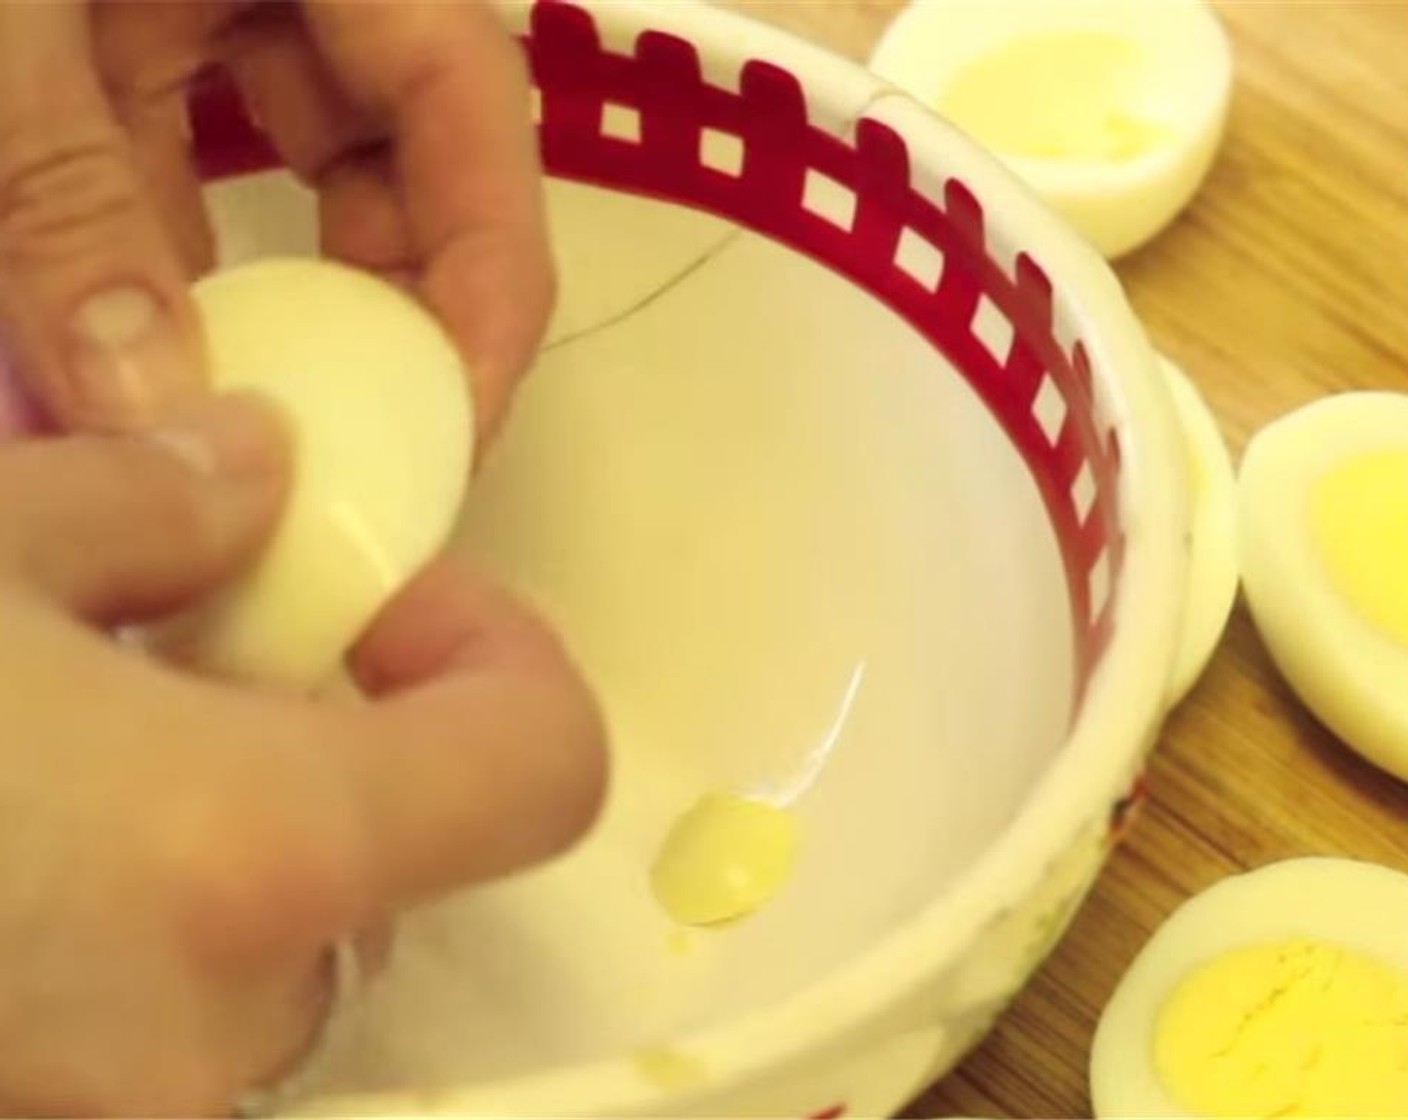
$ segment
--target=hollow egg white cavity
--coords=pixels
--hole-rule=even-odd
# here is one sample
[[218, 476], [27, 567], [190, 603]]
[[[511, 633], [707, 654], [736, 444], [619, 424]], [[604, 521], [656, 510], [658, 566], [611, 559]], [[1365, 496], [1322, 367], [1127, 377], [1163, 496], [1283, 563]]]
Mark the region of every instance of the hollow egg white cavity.
[[1311, 1116], [1408, 1116], [1408, 938], [1408, 875], [1378, 865], [1345, 859], [1316, 857], [1288, 860], [1228, 878], [1184, 903], [1154, 934], [1121, 979], [1100, 1020], [1091, 1052], [1090, 1079], [1093, 1110], [1098, 1117]]
[[1129, 253], [1161, 231], [1192, 198], [1209, 169], [1223, 133], [1232, 84], [1232, 54], [1225, 31], [1203, 0], [914, 0], [893, 20], [870, 59], [871, 69], [947, 119], [1004, 160], [1029, 186], [1109, 258]]
[[1356, 392], [1332, 396], [1296, 410], [1262, 429], [1249, 443], [1240, 468], [1238, 491], [1238, 546], [1243, 585], [1252, 616], [1280, 672], [1310, 710], [1352, 748], [1391, 773], [1408, 781], [1408, 526], [1408, 395], [1385, 392]]
[[1190, 563], [1182, 642], [1170, 684], [1170, 700], [1175, 703], [1190, 690], [1208, 664], [1228, 621], [1236, 596], [1238, 581], [1236, 538], [1236, 477], [1229, 452], [1207, 403], [1188, 377], [1166, 357], [1160, 360], [1179, 414], [1187, 447], [1193, 512], [1189, 533]]
[[468, 480], [473, 444], [473, 417], [466, 370], [455, 346], [432, 313], [395, 286], [361, 270], [315, 258], [268, 258], [231, 267], [198, 282], [192, 292], [205, 336], [210, 376], [215, 390], [255, 390], [276, 407], [293, 438], [293, 476], [280, 522], [257, 562], [227, 590], [151, 634], [151, 645], [183, 662], [223, 677], [302, 690], [317, 688], [335, 676], [346, 651], [385, 602], [441, 547], [453, 526]]

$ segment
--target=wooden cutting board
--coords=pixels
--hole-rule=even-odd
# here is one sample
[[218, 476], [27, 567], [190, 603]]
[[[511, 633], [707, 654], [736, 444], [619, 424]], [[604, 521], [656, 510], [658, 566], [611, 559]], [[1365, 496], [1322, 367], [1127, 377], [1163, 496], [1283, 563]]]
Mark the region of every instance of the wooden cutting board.
[[[1116, 267], [1156, 345], [1186, 369], [1210, 401], [1235, 454], [1255, 429], [1304, 402], [1336, 390], [1373, 387], [1408, 391], [1408, 66], [1408, 3], [1401, 0], [1225, 0], [1215, 5], [1233, 37], [1239, 75], [1226, 143], [1203, 190], [1175, 227]], [[1089, 1117], [1086, 1077], [1088, 1047], [1099, 1011], [1144, 939], [1182, 899], [1233, 871], [1296, 855], [1337, 854], [1377, 860], [1408, 872], [1408, 788], [1362, 763], [1306, 714], [1276, 675], [1241, 603], [1204, 680], [1169, 721], [1151, 770], [1152, 798], [1058, 950], [982, 1047], [964, 1065], [907, 1109], [905, 1116]], [[864, 59], [900, 2], [896, 0], [723, 0], [730, 6], [787, 27], [856, 59]]]

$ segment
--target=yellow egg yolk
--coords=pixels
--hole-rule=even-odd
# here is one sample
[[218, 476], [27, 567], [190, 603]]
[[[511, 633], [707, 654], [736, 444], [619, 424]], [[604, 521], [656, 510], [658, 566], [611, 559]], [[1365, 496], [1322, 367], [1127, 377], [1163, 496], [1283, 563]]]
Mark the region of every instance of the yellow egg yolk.
[[1336, 591], [1368, 622], [1408, 646], [1408, 450], [1388, 449], [1355, 455], [1335, 465], [1320, 478], [1314, 488], [1311, 503], [1311, 525], [1313, 538]]
[[1408, 974], [1368, 955], [1323, 942], [1297, 939], [1236, 948], [1192, 971], [1163, 1006], [1156, 1021], [1155, 1065], [1166, 1090], [1185, 1110], [1208, 1117], [1408, 1116]]
[[770, 900], [785, 882], [794, 867], [799, 838], [796, 819], [789, 811], [762, 801], [715, 792], [704, 797], [680, 817], [668, 835], [652, 869], [651, 884], [659, 904], [676, 921], [686, 925], [710, 925], [730, 921], [751, 913]]
[[1166, 125], [1144, 118], [1129, 107], [1147, 61], [1139, 44], [1124, 36], [1092, 30], [1069, 30], [1023, 35], [964, 68], [936, 105], [940, 112], [987, 147], [1013, 155], [1037, 158], [1116, 162], [1132, 159], [1155, 147], [1168, 133]]
[[708, 1072], [702, 1063], [687, 1052], [668, 1046], [645, 1047], [635, 1052], [633, 1062], [638, 1073], [650, 1083], [669, 1090], [686, 1090], [708, 1081]]

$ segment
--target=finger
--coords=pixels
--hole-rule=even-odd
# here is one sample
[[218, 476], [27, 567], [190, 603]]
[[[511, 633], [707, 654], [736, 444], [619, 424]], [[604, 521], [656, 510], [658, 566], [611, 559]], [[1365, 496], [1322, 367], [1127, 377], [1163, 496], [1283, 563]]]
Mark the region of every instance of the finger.
[[20, 376], [12, 361], [7, 355], [3, 337], [0, 337], [0, 443], [19, 437], [53, 432], [53, 423]]
[[480, 424], [490, 431], [503, 416], [513, 385], [529, 364], [545, 328], [553, 297], [552, 267], [545, 229], [541, 181], [528, 108], [528, 86], [522, 54], [487, 5], [350, 5], [316, 0], [308, 6], [309, 28], [333, 69], [358, 104], [389, 119], [402, 198], [418, 253], [425, 262], [421, 294], [455, 335], [474, 374]]
[[211, 270], [215, 261], [214, 237], [205, 207], [201, 185], [193, 165], [184, 101], [176, 97], [126, 107], [122, 120], [132, 143], [134, 161], [151, 200], [161, 214], [185, 274], [193, 280]]
[[0, 4], [0, 43], [23, 45], [7, 53], [0, 71], [0, 324], [22, 372], [57, 418], [71, 427], [124, 430], [147, 423], [203, 379], [199, 338], [179, 259], [146, 193], [131, 143], [116, 119], [94, 72], [86, 4], [58, 0], [40, 4]]
[[96, 61], [105, 87], [117, 102], [156, 100], [185, 88], [189, 80], [209, 59], [209, 43], [221, 28], [238, 18], [240, 6], [248, 0], [204, 0], [200, 3], [153, 3], [149, 0], [104, 0], [99, 4], [89, 4]]
[[421, 265], [395, 179], [391, 154], [385, 151], [367, 151], [339, 159], [325, 173], [319, 183], [321, 239], [325, 253], [392, 278], [410, 278], [419, 285]]
[[213, 266], [213, 240], [191, 154], [186, 99], [188, 83], [210, 57], [210, 41], [221, 25], [234, 18], [236, 8], [222, 0], [207, 0], [199, 4], [153, 4], [140, 0], [111, 0], [91, 7], [95, 59], [104, 88], [119, 121], [131, 139], [135, 162], [154, 205], [175, 245], [188, 276], [198, 276]]
[[248, 106], [289, 167], [305, 181], [317, 185], [330, 167], [346, 155], [384, 138], [387, 125], [357, 108], [313, 44], [304, 21], [302, 7], [294, 4], [263, 4], [250, 9], [221, 33], [218, 45], [221, 57], [233, 75]]
[[384, 142], [386, 123], [355, 107], [311, 41], [299, 8], [285, 5], [259, 8], [230, 28], [222, 38], [222, 50], [245, 98], [287, 163], [302, 179], [318, 187], [322, 250], [330, 256], [395, 278], [418, 275], [420, 263], [401, 199], [391, 147]]
[[18, 443], [0, 451], [0, 579], [18, 583], [87, 619], [111, 623], [147, 618], [182, 606], [214, 587], [248, 561], [266, 537], [279, 510], [286, 480], [286, 451], [277, 425], [265, 407], [247, 397], [210, 398], [185, 409], [177, 420], [144, 439], [91, 436]]
[[385, 970], [392, 954], [394, 941], [394, 927], [389, 919], [381, 919], [360, 931], [353, 940], [358, 965], [361, 975], [369, 979], [381, 974]]
[[[218, 1025], [201, 1041], [217, 1070], [200, 1102], [194, 1096], [173, 1114], [187, 1116], [249, 1115], [251, 1103], [264, 1115], [272, 1111], [261, 1103], [267, 1089], [295, 1076], [314, 1053], [324, 1032], [335, 1001], [336, 985], [333, 955], [328, 946], [305, 953], [299, 953], [241, 976], [238, 970], [210, 988], [207, 995], [220, 1010]], [[137, 1101], [143, 1100], [141, 1082], [150, 1079], [141, 1078], [132, 1097]]]
[[353, 104], [311, 41], [298, 7], [282, 5], [256, 9], [229, 29], [222, 37], [222, 50], [246, 100], [290, 168], [319, 191], [322, 250], [330, 256], [399, 280], [419, 273], [419, 262], [400, 196], [392, 154], [385, 141], [386, 125]]
[[400, 907], [446, 889], [499, 876], [551, 857], [586, 832], [598, 810], [605, 780], [604, 739], [599, 713], [590, 692], [550, 632], [506, 594], [481, 578], [446, 561], [427, 570], [383, 612], [354, 655], [353, 670], [366, 689], [384, 698], [360, 711], [341, 728], [341, 750], [364, 821], [379, 892], [389, 906]]

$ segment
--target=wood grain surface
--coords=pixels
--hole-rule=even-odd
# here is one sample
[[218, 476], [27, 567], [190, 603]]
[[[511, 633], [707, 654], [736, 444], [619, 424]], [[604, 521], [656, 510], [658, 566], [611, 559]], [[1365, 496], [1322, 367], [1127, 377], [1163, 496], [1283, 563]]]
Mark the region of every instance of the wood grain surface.
[[[1235, 454], [1256, 429], [1296, 406], [1332, 391], [1369, 387], [1408, 390], [1408, 66], [1408, 2], [1225, 0], [1215, 6], [1232, 35], [1237, 63], [1237, 86], [1225, 145], [1204, 188], [1178, 222], [1152, 244], [1116, 267], [1156, 344], [1184, 368], [1207, 395]], [[1144, 939], [1183, 898], [1238, 869], [1300, 854], [1339, 854], [1371, 859], [1408, 871], [1408, 788], [1362, 763], [1308, 716], [1277, 677], [1241, 603], [1204, 680], [1170, 719], [1151, 768], [1151, 800], [1060, 947], [983, 1046], [963, 1066], [905, 1110], [910, 1117], [1088, 1117], [1087, 1049], [1099, 1011]], [[899, 0], [725, 0], [728, 5], [794, 30], [851, 57], [864, 60]]]

